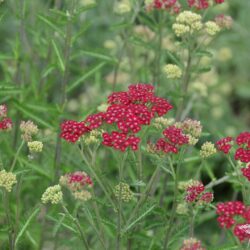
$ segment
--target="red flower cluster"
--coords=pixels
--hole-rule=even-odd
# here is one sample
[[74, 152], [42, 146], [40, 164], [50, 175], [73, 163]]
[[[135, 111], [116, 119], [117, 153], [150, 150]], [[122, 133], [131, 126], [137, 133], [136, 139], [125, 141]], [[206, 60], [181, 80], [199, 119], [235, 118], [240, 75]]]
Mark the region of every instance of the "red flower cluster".
[[250, 162], [250, 132], [242, 132], [236, 139], [236, 143], [237, 143], [239, 147], [236, 151], [235, 156], [235, 160], [240, 160], [242, 162], [246, 163]]
[[83, 172], [78, 171], [73, 173], [68, 174], [68, 180], [69, 184], [79, 183], [79, 184], [83, 186], [88, 185], [92, 186], [93, 184], [93, 182], [89, 176]]
[[250, 180], [250, 164], [245, 168], [241, 168], [242, 173], [248, 180], [249, 182]]
[[[250, 208], [245, 206], [242, 202], [238, 201], [231, 201], [233, 202], [218, 203], [216, 212], [219, 216], [217, 220], [222, 228], [230, 228], [234, 225], [235, 225], [234, 230], [234, 235], [239, 238], [240, 241], [247, 240], [245, 239], [250, 239]], [[240, 216], [241, 220], [240, 225], [235, 219], [235, 217], [239, 218]], [[241, 223], [243, 219], [245, 223]]]
[[225, 152], [223, 153], [228, 154], [232, 146], [231, 141], [232, 143], [233, 139], [232, 137], [225, 137], [227, 138], [223, 138], [216, 142], [217, 149], [220, 151]]
[[[207, 0], [187, 0], [189, 7], [194, 7], [199, 10], [208, 8], [209, 6], [209, 1]], [[217, 4], [221, 4], [225, 1], [223, 0], [215, 0], [213, 1]]]
[[191, 203], [193, 202], [204, 203], [208, 203], [212, 202], [213, 198], [213, 194], [210, 192], [205, 192], [204, 193], [205, 189], [204, 185], [200, 182], [199, 183], [198, 181], [193, 183], [186, 188], [186, 194], [185, 199], [186, 201]]
[[68, 121], [64, 121], [61, 125], [61, 135], [60, 133], [61, 138], [62, 138], [70, 142], [76, 142], [79, 138], [81, 136], [86, 133], [90, 131], [91, 130], [87, 127], [86, 127], [84, 122], [78, 122], [71, 120], [66, 120]]
[[0, 105], [0, 131], [3, 130], [10, 130], [12, 127], [12, 121], [11, 119], [6, 117], [7, 115], [7, 106], [5, 105]]
[[181, 7], [180, 3], [176, 0], [154, 0], [153, 3], [146, 7], [150, 10], [154, 8], [156, 9], [160, 9], [169, 11], [175, 13], [179, 13], [181, 8]]
[[144, 125], [149, 125], [151, 121], [154, 117], [165, 115], [172, 107], [166, 99], [155, 96], [154, 92], [154, 88], [152, 85], [144, 84], [129, 85], [128, 91], [124, 92], [113, 92], [108, 98], [108, 102], [109, 106], [106, 112], [101, 112], [88, 116], [85, 121], [80, 122], [70, 121], [65, 121], [61, 126], [62, 132], [61, 137], [70, 142], [75, 142], [84, 134], [105, 124], [111, 125], [115, 125], [118, 131], [112, 131], [110, 135], [106, 131], [103, 135], [103, 144], [110, 147], [123, 151], [130, 146], [133, 150], [137, 150], [140, 139], [134, 135], [139, 132]]
[[182, 129], [178, 128], [177, 128], [174, 126], [170, 126], [163, 131], [163, 136], [164, 134], [165, 138], [161, 138], [157, 141], [156, 146], [157, 150], [162, 151], [165, 153], [169, 153], [170, 152], [174, 153], [178, 153], [178, 148], [183, 145], [188, 143], [189, 140], [187, 136], [183, 134]]
[[103, 133], [103, 145], [105, 145], [109, 147], [112, 147], [118, 150], [125, 151], [127, 147], [131, 147], [134, 151], [138, 149], [138, 145], [140, 141], [140, 138], [136, 137], [133, 135], [129, 135], [129, 136], [125, 133], [121, 133], [114, 131], [111, 134], [107, 133]]

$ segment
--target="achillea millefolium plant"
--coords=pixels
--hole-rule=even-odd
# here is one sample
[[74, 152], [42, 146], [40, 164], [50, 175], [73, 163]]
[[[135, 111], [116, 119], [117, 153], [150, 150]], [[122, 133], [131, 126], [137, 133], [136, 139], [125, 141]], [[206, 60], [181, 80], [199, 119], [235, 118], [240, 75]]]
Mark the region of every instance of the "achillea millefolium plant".
[[[227, 12], [238, 9], [228, 0], [151, 0], [141, 1], [125, 0], [117, 1], [73, 0], [37, 1], [21, 0], [17, 1], [0, 1], [0, 16], [1, 32], [6, 35], [6, 40], [0, 39], [3, 50], [0, 55], [0, 197], [0, 249], [6, 250], [31, 249], [72, 249], [159, 250], [250, 249], [250, 201], [249, 197], [250, 165], [250, 133], [247, 128], [249, 113], [244, 107], [248, 88], [239, 89], [226, 83], [226, 79], [235, 78], [237, 66], [229, 63], [233, 60], [233, 51], [228, 47], [217, 48], [218, 39], [223, 39], [224, 45], [237, 38], [230, 37], [238, 28], [240, 33], [246, 34]], [[241, 72], [238, 81], [243, 81], [245, 75]], [[242, 99], [232, 94], [241, 93]], [[235, 56], [240, 60], [248, 60]], [[230, 96], [232, 101], [227, 103]]]

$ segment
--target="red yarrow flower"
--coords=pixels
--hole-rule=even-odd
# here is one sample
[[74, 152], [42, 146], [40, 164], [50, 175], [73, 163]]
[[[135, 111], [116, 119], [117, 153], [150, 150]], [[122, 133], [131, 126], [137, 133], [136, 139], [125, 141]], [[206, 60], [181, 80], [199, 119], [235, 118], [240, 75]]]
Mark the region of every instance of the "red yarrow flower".
[[250, 180], [250, 164], [245, 168], [241, 168], [241, 171], [244, 177], [245, 176], [248, 180], [249, 182]]
[[8, 116], [7, 115], [7, 107], [4, 103], [3, 105], [0, 105], [0, 118]]
[[113, 147], [114, 149], [119, 150], [123, 152], [129, 147], [131, 147], [133, 151], [136, 151], [138, 149], [138, 145], [140, 141], [140, 138], [136, 137], [133, 135], [128, 135], [125, 133], [120, 133], [116, 131], [114, 131], [110, 133], [112, 134], [106, 133], [108, 132], [103, 133], [103, 140], [102, 144], [109, 147]]
[[174, 126], [170, 126], [163, 131], [164, 138], [160, 138], [156, 143], [156, 149], [165, 153], [173, 153], [177, 154], [179, 151], [179, 147], [185, 144], [188, 144], [189, 138], [185, 135], [183, 134], [182, 129], [178, 128]]
[[225, 137], [227, 138], [223, 138], [219, 140], [216, 142], [216, 146], [218, 150], [224, 152], [226, 154], [228, 154], [231, 148], [232, 148], [232, 144], [233, 138], [231, 137]]
[[89, 177], [91, 176], [89, 176], [83, 172], [78, 171], [73, 173], [68, 174], [68, 180], [69, 184], [78, 183], [82, 186], [89, 185], [89, 186], [93, 186], [93, 182], [91, 178]]
[[[216, 212], [219, 216], [217, 220], [222, 228], [228, 228], [228, 229], [234, 226], [233, 232], [236, 237], [241, 241], [250, 239], [250, 207], [246, 207], [241, 201], [232, 201], [234, 202], [229, 202], [221, 203], [217, 204], [217, 208]], [[237, 222], [238, 219], [240, 223]]]
[[236, 143], [237, 143], [239, 147], [236, 151], [235, 156], [234, 155], [235, 160], [239, 160], [244, 163], [249, 163], [250, 161], [250, 133], [248, 132], [243, 132], [239, 134], [239, 135], [236, 139]]
[[65, 120], [61, 125], [61, 132], [60, 137], [70, 142], [75, 143], [81, 136], [90, 131], [90, 130], [85, 124], [82, 120], [82, 122], [78, 122], [73, 120]]
[[11, 119], [9, 118], [3, 118], [0, 122], [0, 130], [4, 130], [8, 131], [6, 130], [11, 130], [12, 126], [12, 124], [13, 124]]

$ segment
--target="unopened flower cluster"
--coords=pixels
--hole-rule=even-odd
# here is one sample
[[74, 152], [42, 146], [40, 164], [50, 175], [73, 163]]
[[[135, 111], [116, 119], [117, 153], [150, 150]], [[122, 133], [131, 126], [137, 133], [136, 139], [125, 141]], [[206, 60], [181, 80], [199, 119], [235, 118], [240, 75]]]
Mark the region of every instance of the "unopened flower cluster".
[[22, 121], [20, 125], [20, 130], [22, 133], [22, 139], [27, 142], [33, 141], [32, 140], [32, 136], [36, 135], [38, 133], [38, 129], [37, 125], [36, 125], [31, 121]]
[[182, 72], [180, 68], [176, 65], [172, 64], [168, 64], [164, 66], [162, 70], [164, 74], [165, 74], [168, 79], [176, 79], [181, 78], [182, 74]]
[[55, 186], [48, 187], [44, 193], [43, 194], [41, 199], [44, 204], [50, 203], [53, 204], [57, 204], [61, 202], [63, 198], [63, 194], [61, 190], [61, 186], [59, 185], [53, 185]]
[[5, 172], [7, 171], [3, 170], [1, 171], [0, 172], [0, 187], [4, 188], [9, 192], [11, 192], [13, 185], [17, 184], [16, 175], [10, 172]]
[[12, 126], [12, 121], [11, 119], [7, 117], [7, 107], [4, 103], [3, 105], [0, 105], [0, 132], [1, 130], [3, 131], [7, 131], [11, 130]]
[[66, 121], [61, 124], [61, 137], [70, 142], [75, 142], [83, 135], [106, 124], [113, 127], [111, 132], [106, 131], [102, 135], [103, 140], [101, 144], [124, 152], [129, 147], [133, 150], [137, 150], [140, 138], [135, 135], [143, 128], [141, 126], [150, 125], [152, 119], [158, 117], [165, 115], [172, 107], [166, 99], [159, 97], [154, 94], [154, 87], [151, 85], [138, 83], [140, 84], [130, 85], [128, 91], [124, 92], [113, 92], [108, 98], [108, 102], [109, 106], [105, 112], [101, 112], [88, 116], [84, 121], [78, 122], [70, 120]]
[[29, 151], [33, 153], [42, 152], [43, 147], [43, 143], [39, 141], [31, 141], [33, 142], [28, 142], [27, 145], [28, 145]]
[[60, 185], [65, 187], [69, 189], [74, 197], [74, 198], [78, 200], [85, 201], [89, 200], [91, 197], [91, 193], [87, 190], [90, 188], [92, 188], [93, 184], [93, 182], [89, 176], [84, 172], [77, 171], [77, 172], [66, 174], [60, 178]]
[[211, 142], [206, 142], [201, 146], [200, 155], [203, 159], [204, 157], [204, 159], [209, 157], [215, 154], [217, 151], [214, 144]]
[[241, 241], [248, 240], [250, 239], [250, 207], [249, 207], [245, 205], [240, 201], [233, 201], [229, 202], [226, 202], [217, 204], [217, 208], [216, 212], [218, 216], [217, 220], [222, 228], [226, 228], [228, 229], [233, 228], [233, 232], [236, 237]]
[[119, 184], [115, 186], [114, 191], [115, 196], [118, 200], [120, 198], [122, 201], [127, 202], [128, 202], [133, 199], [133, 193], [130, 189], [129, 185], [126, 183], [120, 182]]
[[194, 145], [198, 142], [199, 138], [201, 135], [202, 130], [202, 126], [200, 122], [201, 121], [194, 120], [187, 118], [189, 119], [186, 119], [182, 122], [175, 123], [175, 127], [176, 126], [182, 129], [183, 133], [187, 135], [188, 139], [189, 139], [188, 142], [190, 145]]

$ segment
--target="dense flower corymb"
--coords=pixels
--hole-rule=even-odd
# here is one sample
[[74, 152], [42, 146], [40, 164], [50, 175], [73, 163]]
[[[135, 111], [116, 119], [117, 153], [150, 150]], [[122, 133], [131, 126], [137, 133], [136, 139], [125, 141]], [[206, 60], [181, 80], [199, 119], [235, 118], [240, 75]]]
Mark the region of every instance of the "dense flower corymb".
[[239, 134], [239, 135], [236, 139], [236, 143], [237, 143], [239, 147], [236, 151], [235, 156], [234, 155], [235, 160], [239, 160], [244, 163], [249, 163], [250, 161], [250, 132], [243, 132]]
[[121, 198], [121, 200], [125, 202], [129, 202], [133, 197], [133, 193], [130, 189], [129, 185], [126, 183], [120, 182], [119, 184], [115, 186], [114, 191], [115, 196], [118, 200], [120, 196]]
[[32, 140], [32, 136], [37, 134], [38, 132], [38, 128], [36, 124], [35, 124], [31, 121], [22, 121], [20, 125], [20, 130], [22, 133], [22, 137], [24, 141], [28, 142]]
[[11, 130], [12, 126], [12, 121], [11, 119], [7, 117], [7, 107], [4, 103], [3, 105], [0, 105], [0, 131], [3, 130], [3, 131], [7, 131]]
[[185, 144], [189, 144], [188, 143], [189, 140], [187, 136], [183, 134], [182, 129], [178, 128], [175, 126], [170, 126], [163, 131], [164, 138], [161, 138], [157, 141], [156, 146], [157, 150], [161, 151], [165, 153], [171, 153], [169, 152], [175, 153], [175, 154], [179, 152], [179, 147]]
[[42, 203], [47, 204], [45, 203], [57, 204], [61, 202], [63, 198], [63, 193], [62, 193], [60, 185], [56, 185], [54, 186], [48, 187], [44, 193], [43, 194], [41, 199], [42, 201]]
[[4, 170], [1, 171], [0, 172], [0, 187], [1, 187], [5, 188], [9, 193], [12, 189], [13, 185], [17, 184], [16, 175], [10, 172], [7, 172]]
[[177, 79], [181, 77], [182, 76], [182, 72], [180, 68], [176, 65], [172, 64], [168, 64], [164, 66], [162, 70], [165, 75], [166, 73], [166, 77], [169, 79]]
[[216, 149], [213, 143], [209, 142], [205, 142], [202, 146], [200, 152], [200, 156], [205, 159], [206, 158], [210, 157], [211, 156], [216, 153]]
[[90, 129], [86, 126], [84, 122], [79, 122], [71, 120], [66, 120], [68, 121], [64, 121], [61, 125], [61, 132], [60, 136], [66, 140], [70, 142], [74, 143], [84, 134], [90, 131]]
[[77, 171], [77, 172], [65, 174], [64, 176], [61, 176], [60, 181], [60, 185], [67, 187], [71, 192], [75, 199], [83, 201], [86, 201], [90, 199], [91, 197], [91, 193], [86, 189], [88, 188], [92, 188], [93, 184], [93, 182], [91, 178], [85, 172], [81, 171]]
[[227, 138], [223, 138], [219, 140], [216, 142], [216, 146], [218, 150], [224, 152], [226, 154], [228, 154], [232, 146], [233, 138], [231, 137], [225, 137]]
[[216, 212], [219, 216], [217, 220], [222, 228], [228, 228], [228, 229], [234, 226], [234, 231], [233, 229], [234, 234], [240, 241], [249, 240], [250, 238], [250, 227], [249, 222], [250, 224], [250, 207], [245, 206], [241, 201], [231, 201], [233, 202], [229, 202], [221, 203], [217, 204], [217, 208]]
[[194, 238], [190, 238], [185, 240], [184, 240], [181, 248], [179, 249], [182, 250], [204, 250], [206, 249], [201, 246], [201, 241], [198, 240]]

